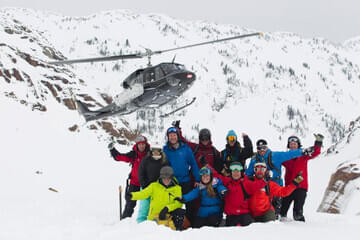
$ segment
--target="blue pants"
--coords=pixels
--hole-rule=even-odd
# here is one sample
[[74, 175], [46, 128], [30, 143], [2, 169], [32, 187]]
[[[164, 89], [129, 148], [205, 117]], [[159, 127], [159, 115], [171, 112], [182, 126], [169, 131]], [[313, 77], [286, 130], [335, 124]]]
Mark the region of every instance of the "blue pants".
[[150, 202], [150, 198], [146, 198], [148, 199], [140, 200], [138, 216], [136, 220], [137, 220], [137, 223], [140, 223], [147, 220], [148, 212], [149, 212]]

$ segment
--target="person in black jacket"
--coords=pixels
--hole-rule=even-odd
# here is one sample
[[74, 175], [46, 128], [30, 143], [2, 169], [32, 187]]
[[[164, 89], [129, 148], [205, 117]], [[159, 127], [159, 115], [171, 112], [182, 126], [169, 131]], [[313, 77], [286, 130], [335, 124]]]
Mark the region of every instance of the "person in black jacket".
[[[140, 183], [141, 189], [145, 188], [153, 182], [158, 180], [160, 175], [160, 170], [163, 166], [167, 166], [169, 165], [166, 158], [165, 154], [160, 147], [151, 147], [150, 151], [147, 155], [141, 162], [139, 166], [138, 173], [138, 178]], [[150, 203], [150, 199], [145, 199], [140, 201], [139, 211], [137, 221], [139, 224], [147, 219]]]
[[243, 133], [242, 134], [244, 145], [244, 147], [241, 147], [240, 143], [238, 141], [237, 136], [234, 130], [230, 130], [227, 135], [226, 137], [227, 145], [226, 143], [226, 148], [220, 153], [220, 157], [223, 162], [223, 168], [221, 172], [224, 176], [230, 176], [231, 172], [229, 169], [230, 164], [233, 162], [240, 162], [244, 171], [246, 168], [245, 163], [247, 158], [251, 157], [254, 153], [253, 150], [253, 146], [251, 141], [247, 134]]

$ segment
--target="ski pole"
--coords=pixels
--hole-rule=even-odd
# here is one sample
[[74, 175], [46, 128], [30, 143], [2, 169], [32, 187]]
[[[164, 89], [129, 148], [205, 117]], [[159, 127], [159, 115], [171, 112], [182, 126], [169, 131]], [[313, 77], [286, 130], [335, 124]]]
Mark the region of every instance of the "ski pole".
[[123, 216], [122, 215], [122, 188], [120, 184], [119, 189], [119, 203], [120, 217], [120, 221], [121, 221]]

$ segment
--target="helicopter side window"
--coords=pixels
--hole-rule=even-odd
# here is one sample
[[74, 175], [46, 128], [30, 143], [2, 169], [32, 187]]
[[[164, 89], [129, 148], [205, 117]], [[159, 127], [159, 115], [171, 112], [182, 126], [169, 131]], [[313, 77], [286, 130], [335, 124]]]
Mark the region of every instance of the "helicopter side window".
[[146, 72], [144, 78], [145, 82], [153, 82], [155, 79], [155, 72], [153, 70], [149, 70], [151, 71]]
[[155, 79], [159, 79], [163, 77], [164, 75], [164, 74], [161, 68], [160, 67], [156, 67], [155, 70]]

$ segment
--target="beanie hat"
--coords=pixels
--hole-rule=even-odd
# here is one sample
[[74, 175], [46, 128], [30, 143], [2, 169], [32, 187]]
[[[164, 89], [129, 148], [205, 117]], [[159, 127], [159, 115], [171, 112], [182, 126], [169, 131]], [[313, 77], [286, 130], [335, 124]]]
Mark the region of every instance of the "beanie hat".
[[201, 129], [199, 133], [199, 139], [200, 141], [205, 140], [211, 140], [211, 134], [209, 129], [205, 128], [203, 129]]
[[173, 169], [169, 166], [165, 166], [161, 168], [160, 171], [160, 178], [172, 178], [174, 173]]
[[229, 139], [229, 137], [234, 137], [234, 141], [237, 141], [237, 136], [234, 130], [230, 130], [227, 135], [226, 137], [226, 141], [230, 140]]
[[291, 142], [297, 142], [298, 144], [298, 148], [302, 147], [300, 139], [296, 136], [290, 136], [288, 139], [287, 148], [289, 148]]
[[259, 139], [256, 143], [257, 148], [262, 147], [267, 147], [267, 141], [263, 139]]
[[147, 142], [147, 141], [146, 137], [145, 137], [141, 135], [140, 135], [136, 137], [135, 142], [137, 144], [142, 143], [146, 144]]

